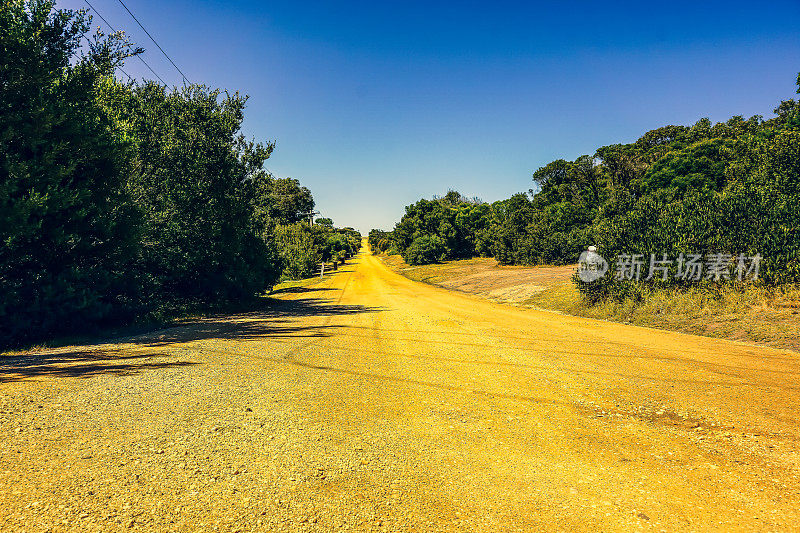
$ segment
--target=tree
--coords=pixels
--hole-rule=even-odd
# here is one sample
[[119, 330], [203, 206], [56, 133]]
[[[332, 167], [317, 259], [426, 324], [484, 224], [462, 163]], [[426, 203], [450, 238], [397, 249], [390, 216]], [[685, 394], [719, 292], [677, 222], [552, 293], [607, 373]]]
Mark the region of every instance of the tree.
[[173, 91], [151, 82], [125, 90], [120, 99], [126, 112], [124, 120], [136, 142], [135, 170], [128, 183], [131, 195], [147, 214], [144, 227], [145, 236], [140, 271], [147, 282], [149, 297], [167, 303], [171, 301], [205, 302], [238, 299], [269, 289], [276, 281], [278, 270], [273, 249], [265, 239], [267, 230], [253, 213], [263, 182], [268, 181], [259, 170], [274, 148], [249, 142], [240, 134], [246, 98], [193, 84]]
[[[573, 161], [558, 159], [534, 171], [530, 197], [522, 193], [489, 205], [467, 199], [456, 191], [409, 205], [392, 232], [370, 231], [370, 245], [377, 251], [397, 249], [411, 263], [491, 254], [502, 264], [571, 264], [588, 245], [596, 243], [606, 259], [622, 254], [669, 254], [759, 254], [764, 257], [759, 280], [767, 285], [800, 282], [800, 167], [800, 103], [786, 99], [775, 109], [776, 117], [766, 120], [757, 115], [746, 119], [740, 115], [715, 124], [704, 117], [691, 126], [670, 125], [648, 131], [633, 143], [600, 147], [593, 156], [584, 155]], [[607, 277], [591, 287], [578, 284], [581, 291], [592, 299], [639, 294], [643, 284], [620, 284]], [[669, 284], [650, 279], [647, 283]]]
[[310, 215], [314, 210], [315, 203], [311, 192], [308, 188], [301, 186], [298, 180], [290, 178], [276, 178], [265, 171], [260, 170], [250, 178], [257, 184], [254, 193], [254, 202], [253, 207], [257, 218], [262, 226], [268, 227], [270, 223], [288, 225], [308, 220]]
[[684, 193], [688, 190], [699, 189], [720, 190], [726, 183], [725, 171], [728, 164], [735, 155], [735, 140], [723, 138], [706, 139], [690, 145], [680, 150], [669, 152], [651, 166], [642, 178], [642, 187], [644, 192], [650, 192], [660, 189], [668, 188], [678, 193]]
[[411, 265], [418, 265], [434, 263], [443, 260], [446, 254], [445, 241], [437, 235], [424, 235], [415, 239], [403, 254], [404, 260]]
[[312, 275], [320, 262], [326, 259], [316, 243], [313, 232], [308, 224], [297, 223], [289, 225], [277, 225], [275, 236], [281, 260], [283, 277], [289, 279], [300, 279]]
[[468, 199], [456, 191], [451, 190], [443, 197], [436, 197], [432, 200], [423, 199], [412, 205], [406, 206], [406, 212], [392, 233], [392, 240], [400, 253], [404, 253], [414, 240], [425, 235], [437, 235], [445, 245], [445, 258], [449, 259], [471, 257], [476, 254], [474, 233], [478, 226], [483, 226], [473, 217], [468, 214], [483, 203], [477, 199]]
[[79, 42], [89, 26], [85, 14], [54, 9], [54, 2], [43, 0], [5, 2], [0, 12], [0, 135], [0, 339], [12, 343], [114, 318], [129, 311], [133, 291], [125, 273], [137, 252], [140, 212], [133, 206], [123, 185], [130, 145], [124, 135], [115, 128], [112, 119], [98, 103], [98, 90], [124, 56], [137, 52], [120, 39], [97, 36], [89, 54], [78, 55]]

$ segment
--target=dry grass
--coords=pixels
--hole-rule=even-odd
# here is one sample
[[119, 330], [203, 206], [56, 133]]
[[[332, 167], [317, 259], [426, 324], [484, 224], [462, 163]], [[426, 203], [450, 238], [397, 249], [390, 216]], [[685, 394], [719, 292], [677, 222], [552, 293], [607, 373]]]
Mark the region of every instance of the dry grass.
[[670, 289], [653, 290], [638, 302], [628, 299], [621, 302], [607, 301], [591, 307], [586, 306], [572, 286], [561, 286], [530, 299], [526, 304], [559, 310], [571, 314], [680, 331], [689, 333], [749, 342], [800, 351], [800, 288], [793, 286], [771, 289], [749, 286], [742, 289], [725, 288], [716, 292], [700, 289], [681, 291]]
[[557, 284], [568, 281], [574, 270], [573, 266], [546, 266], [533, 268], [516, 266], [501, 266], [492, 258], [475, 258], [430, 265], [408, 266], [399, 255], [382, 257], [387, 266], [413, 280], [428, 283], [463, 292], [480, 295], [492, 300], [510, 303], [520, 303]]
[[671, 290], [654, 290], [646, 295], [642, 301], [626, 300], [622, 302], [609, 301], [590, 307], [584, 303], [570, 279], [575, 266], [506, 267], [497, 265], [494, 259], [480, 258], [420, 266], [409, 266], [398, 256], [382, 256], [387, 266], [411, 279], [481, 296], [493, 300], [517, 305], [537, 307], [581, 316], [748, 342], [800, 351], [800, 287], [793, 286], [771, 289], [750, 286], [743, 289], [726, 288], [716, 292], [700, 289], [685, 291]]

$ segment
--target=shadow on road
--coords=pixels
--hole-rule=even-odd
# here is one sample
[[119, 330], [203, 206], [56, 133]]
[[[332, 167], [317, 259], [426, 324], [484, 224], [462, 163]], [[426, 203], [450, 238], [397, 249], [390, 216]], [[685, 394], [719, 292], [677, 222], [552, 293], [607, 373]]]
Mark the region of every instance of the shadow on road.
[[[358, 305], [344, 305], [328, 299], [310, 297], [290, 300], [264, 298], [233, 314], [226, 314], [185, 321], [175, 326], [126, 337], [92, 339], [79, 348], [53, 349], [16, 355], [0, 356], [0, 383], [24, 380], [41, 376], [62, 377], [88, 377], [101, 374], [125, 375], [147, 370], [194, 365], [199, 363], [174, 359], [177, 354], [151, 350], [188, 342], [207, 340], [240, 340], [306, 338], [321, 338], [333, 335], [339, 326], [327, 324], [324, 320], [297, 320], [349, 315], [382, 311], [381, 308]], [[105, 343], [134, 344], [131, 348], [118, 349], [90, 346]]]
[[146, 370], [191, 366], [198, 363], [187, 361], [160, 361], [156, 362], [143, 360], [167, 356], [163, 353], [129, 354], [116, 351], [90, 350], [78, 350], [58, 353], [38, 353], [16, 356], [7, 356], [0, 358], [0, 383], [18, 381], [39, 377], [89, 377], [101, 374], [127, 375]]
[[333, 291], [337, 291], [342, 290], [337, 288], [330, 288], [308, 287], [304, 287], [299, 286], [295, 287], [287, 287], [280, 289], [274, 290], [270, 293], [271, 295], [282, 294], [296, 294], [303, 293]]
[[365, 313], [380, 312], [383, 308], [358, 305], [346, 305], [335, 303], [330, 300], [317, 298], [300, 298], [292, 300], [267, 299], [259, 304], [256, 309], [231, 315], [212, 317], [201, 319], [163, 330], [125, 340], [125, 341], [153, 347], [200, 340], [218, 339], [223, 340], [255, 340], [265, 338], [300, 338], [327, 337], [333, 335], [333, 331], [340, 326], [321, 324], [310, 324], [306, 321], [287, 323], [290, 319], [305, 318], [321, 318]]

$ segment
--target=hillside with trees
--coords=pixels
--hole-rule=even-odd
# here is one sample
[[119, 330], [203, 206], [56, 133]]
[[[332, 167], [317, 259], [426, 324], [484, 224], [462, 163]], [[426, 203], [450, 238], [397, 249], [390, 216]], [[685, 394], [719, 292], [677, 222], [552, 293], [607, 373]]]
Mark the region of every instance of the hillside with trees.
[[0, 104], [0, 345], [11, 346], [104, 325], [245, 301], [269, 291], [280, 279], [308, 276], [320, 261], [342, 260], [356, 253], [361, 237], [355, 230], [308, 223], [315, 204], [311, 192], [296, 180], [275, 178], [262, 168], [275, 144], [250, 141], [241, 132], [247, 97], [196, 84], [170, 89], [151, 81], [123, 83], [113, 74], [126, 59], [142, 53], [121, 34], [88, 36], [90, 19], [84, 11], [56, 10], [52, 1], [7, 2], [0, 12]]
[[[406, 208], [406, 213], [391, 232], [374, 230], [368, 235], [372, 249], [401, 254], [410, 265], [477, 256], [494, 256], [501, 265], [572, 265], [589, 245], [596, 245], [600, 254], [610, 261], [621, 256], [671, 258], [719, 256], [735, 269], [737, 257], [761, 257], [758, 282], [770, 286], [800, 282], [800, 103], [786, 99], [775, 108], [773, 118], [735, 116], [727, 121], [713, 124], [706, 117], [689, 126], [670, 125], [647, 132], [633, 143], [604, 146], [573, 161], [556, 160], [533, 172], [533, 189], [490, 204], [465, 198], [455, 190], [432, 200], [423, 199]], [[697, 281], [678, 275], [681, 263], [672, 261], [661, 276], [621, 281], [611, 268], [601, 280], [592, 283], [574, 282], [589, 301], [635, 296], [645, 287], [684, 286]], [[702, 285], [732, 284], [740, 281], [735, 275], [713, 279], [701, 278]], [[800, 94], [800, 74], [796, 82]]]

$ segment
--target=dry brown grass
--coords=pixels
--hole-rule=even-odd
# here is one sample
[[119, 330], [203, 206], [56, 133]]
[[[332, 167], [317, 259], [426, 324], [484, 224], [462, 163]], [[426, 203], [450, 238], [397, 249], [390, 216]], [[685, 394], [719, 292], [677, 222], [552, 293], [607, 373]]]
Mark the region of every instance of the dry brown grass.
[[491, 300], [517, 304], [525, 301], [553, 286], [568, 281], [574, 270], [573, 266], [544, 266], [535, 268], [515, 266], [500, 266], [494, 258], [475, 258], [430, 265], [408, 266], [398, 254], [393, 256], [383, 256], [384, 261], [389, 267], [411, 279], [485, 297]]
[[645, 295], [643, 300], [638, 302], [628, 299], [621, 302], [608, 301], [589, 307], [582, 301], [574, 287], [558, 287], [535, 297], [525, 303], [581, 316], [597, 318], [748, 342], [800, 351], [800, 288], [791, 286], [773, 289], [750, 286], [743, 289], [724, 288], [714, 293], [701, 289], [682, 291], [671, 289], [654, 290]]
[[382, 256], [383, 260], [389, 267], [411, 279], [481, 296], [493, 300], [517, 305], [543, 308], [574, 315], [729, 339], [800, 351], [800, 287], [790, 286], [774, 289], [750, 286], [743, 289], [722, 289], [714, 293], [704, 289], [678, 290], [654, 290], [645, 295], [643, 301], [626, 300], [622, 302], [609, 301], [593, 306], [587, 306], [578, 293], [570, 279], [575, 266], [500, 267], [492, 258], [478, 258], [431, 265], [409, 266], [398, 256]]

